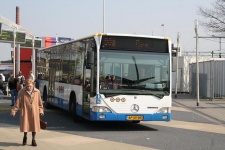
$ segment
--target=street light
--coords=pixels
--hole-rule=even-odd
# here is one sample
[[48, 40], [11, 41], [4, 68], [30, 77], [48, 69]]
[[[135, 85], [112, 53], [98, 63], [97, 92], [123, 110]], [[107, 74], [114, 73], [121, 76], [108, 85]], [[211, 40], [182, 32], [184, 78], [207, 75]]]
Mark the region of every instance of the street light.
[[220, 53], [219, 58], [223, 58], [221, 56], [221, 38], [219, 38], [220, 48]]
[[103, 0], [103, 33], [105, 33], [105, 0]]
[[17, 28], [15, 26], [11, 26], [13, 27], [13, 67], [14, 65], [13, 74], [15, 78], [16, 76], [16, 60], [15, 55], [16, 57], [15, 53], [16, 54], [15, 46], [16, 34]]
[[161, 25], [163, 29], [163, 38], [164, 36], [164, 24]]
[[196, 18], [195, 22], [195, 26], [196, 40], [196, 94], [197, 106], [199, 106], [199, 71], [198, 56], [198, 21]]
[[180, 46], [179, 48], [180, 43], [179, 45], [180, 38], [180, 34], [178, 31], [177, 38], [177, 45], [176, 58], [176, 77], [175, 90], [175, 98], [177, 98], [177, 94], [178, 84], [178, 73], [179, 69], [178, 71], [179, 66], [178, 68], [179, 58], [179, 54]]

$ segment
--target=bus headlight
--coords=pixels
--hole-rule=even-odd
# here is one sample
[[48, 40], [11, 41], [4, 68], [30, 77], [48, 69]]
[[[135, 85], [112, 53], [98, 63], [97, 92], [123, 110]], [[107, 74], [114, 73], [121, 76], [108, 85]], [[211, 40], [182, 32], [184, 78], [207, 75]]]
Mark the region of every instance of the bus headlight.
[[111, 112], [111, 110], [104, 106], [93, 106], [92, 109], [93, 112]]
[[164, 107], [160, 109], [156, 112], [159, 113], [170, 113], [171, 112], [169, 107]]

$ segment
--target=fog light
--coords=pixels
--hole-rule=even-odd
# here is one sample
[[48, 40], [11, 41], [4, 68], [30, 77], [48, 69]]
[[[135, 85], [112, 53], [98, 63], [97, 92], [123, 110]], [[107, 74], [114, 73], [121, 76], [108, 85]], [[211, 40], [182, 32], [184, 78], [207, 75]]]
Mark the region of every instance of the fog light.
[[124, 102], [127, 100], [124, 98], [122, 98], [121, 101]]
[[164, 107], [160, 109], [156, 112], [159, 113], [170, 113], [171, 111], [170, 107]]
[[102, 114], [98, 117], [101, 119], [103, 119], [107, 117], [103, 114]]
[[111, 102], [114, 102], [114, 98], [112, 96], [110, 99]]
[[168, 116], [162, 116], [162, 119], [168, 119]]

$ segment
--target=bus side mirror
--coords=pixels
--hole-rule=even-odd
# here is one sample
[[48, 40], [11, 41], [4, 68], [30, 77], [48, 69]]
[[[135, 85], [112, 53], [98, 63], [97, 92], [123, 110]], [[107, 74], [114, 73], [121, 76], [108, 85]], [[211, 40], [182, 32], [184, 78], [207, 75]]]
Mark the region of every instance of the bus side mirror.
[[86, 64], [87, 68], [91, 67], [94, 63], [94, 52], [92, 51], [87, 51], [87, 57]]

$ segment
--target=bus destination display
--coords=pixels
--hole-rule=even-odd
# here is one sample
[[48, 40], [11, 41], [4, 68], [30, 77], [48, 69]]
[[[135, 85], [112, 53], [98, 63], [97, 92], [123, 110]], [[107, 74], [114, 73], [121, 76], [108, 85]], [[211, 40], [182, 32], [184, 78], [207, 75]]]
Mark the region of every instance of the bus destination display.
[[101, 49], [105, 49], [120, 50], [137, 50], [142, 51], [159, 52], [167, 53], [169, 52], [168, 47], [168, 40], [166, 39], [159, 39], [136, 37], [117, 36], [103, 36], [102, 39], [101, 45]]

